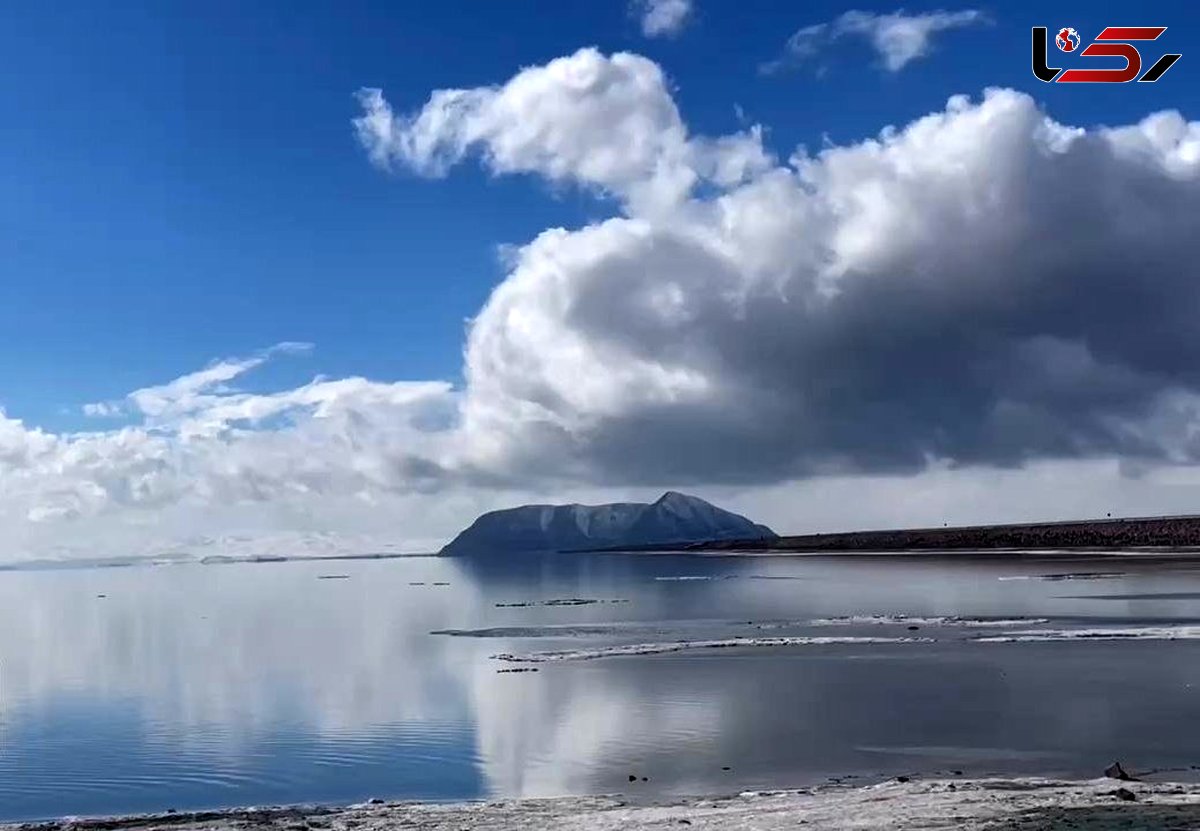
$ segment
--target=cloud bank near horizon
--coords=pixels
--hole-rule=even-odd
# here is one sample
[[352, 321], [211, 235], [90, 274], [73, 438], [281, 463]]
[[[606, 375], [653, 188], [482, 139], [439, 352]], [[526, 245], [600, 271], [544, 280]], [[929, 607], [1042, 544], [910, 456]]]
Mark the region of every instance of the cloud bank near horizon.
[[525, 175], [599, 194], [611, 215], [581, 228], [550, 228], [508, 253], [507, 275], [468, 327], [463, 389], [446, 382], [325, 379], [265, 395], [240, 391], [237, 380], [266, 360], [305, 351], [305, 344], [286, 344], [87, 407], [99, 430], [57, 435], [0, 416], [0, 520], [15, 530], [14, 550], [30, 551], [103, 530], [211, 533], [218, 516], [267, 517], [264, 527], [355, 523], [382, 504], [403, 504], [422, 538], [453, 532], [429, 518], [429, 504], [445, 505], [445, 515], [537, 492], [557, 495], [657, 487], [758, 489], [851, 476], [907, 476], [931, 470], [1025, 468], [1051, 463], [1098, 464], [1114, 460], [1142, 474], [1191, 466], [1199, 460], [1200, 363], [1192, 334], [1200, 293], [1190, 267], [1200, 253], [1200, 124], [1169, 110], [1125, 126], [1086, 129], [1060, 124], [1022, 93], [995, 88], [857, 143], [778, 155], [759, 126], [719, 137], [691, 132], [660, 66], [638, 55], [584, 49], [491, 86], [434, 91], [423, 107], [397, 112], [380, 90], [363, 90], [355, 133], [374, 164], [435, 179], [472, 160], [493, 175]]

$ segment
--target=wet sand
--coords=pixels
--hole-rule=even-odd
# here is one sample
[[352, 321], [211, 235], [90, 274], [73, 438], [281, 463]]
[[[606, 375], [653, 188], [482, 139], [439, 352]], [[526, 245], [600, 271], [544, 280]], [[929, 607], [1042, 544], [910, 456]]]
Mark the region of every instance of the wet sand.
[[754, 792], [725, 797], [700, 797], [647, 803], [620, 796], [574, 797], [482, 803], [430, 804], [373, 802], [349, 807], [252, 808], [196, 813], [172, 813], [108, 819], [67, 819], [47, 823], [0, 826], [7, 831], [248, 831], [255, 828], [282, 831], [438, 831], [542, 829], [593, 831], [639, 831], [643, 829], [733, 829], [779, 831], [801, 827], [807, 829], [988, 829], [992, 831], [1022, 831], [1036, 829], [1200, 829], [1200, 784], [1123, 782], [1107, 779], [1074, 782], [1024, 778], [1015, 779], [891, 781], [866, 787], [824, 786], [806, 790]]

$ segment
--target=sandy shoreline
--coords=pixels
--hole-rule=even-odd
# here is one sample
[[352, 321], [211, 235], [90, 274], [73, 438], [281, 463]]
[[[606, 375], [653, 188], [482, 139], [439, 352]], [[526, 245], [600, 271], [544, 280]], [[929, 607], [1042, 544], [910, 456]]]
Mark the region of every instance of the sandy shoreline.
[[192, 813], [185, 812], [100, 819], [64, 819], [52, 822], [0, 825], [2, 831], [166, 831], [275, 829], [279, 831], [442, 831], [532, 829], [615, 831], [619, 829], [755, 829], [773, 831], [803, 827], [807, 829], [988, 829], [994, 831], [1029, 829], [1200, 829], [1200, 784], [1121, 782], [1110, 779], [1067, 781], [1026, 778], [1010, 779], [892, 781], [864, 787], [831, 786], [785, 791], [752, 792], [723, 797], [695, 797], [640, 804], [620, 796], [574, 797], [449, 804], [378, 802], [347, 807], [246, 808]]

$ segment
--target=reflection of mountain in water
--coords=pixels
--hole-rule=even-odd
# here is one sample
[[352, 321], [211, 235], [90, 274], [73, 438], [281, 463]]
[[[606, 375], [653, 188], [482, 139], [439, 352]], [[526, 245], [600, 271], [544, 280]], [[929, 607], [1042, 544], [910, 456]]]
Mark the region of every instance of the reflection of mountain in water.
[[531, 505], [491, 512], [481, 516], [442, 550], [443, 554], [459, 555], [564, 551], [592, 548], [612, 548], [719, 540], [755, 540], [776, 538], [773, 531], [742, 516], [719, 508], [699, 498], [675, 492], [668, 492], [653, 503], [617, 503], [601, 505]]

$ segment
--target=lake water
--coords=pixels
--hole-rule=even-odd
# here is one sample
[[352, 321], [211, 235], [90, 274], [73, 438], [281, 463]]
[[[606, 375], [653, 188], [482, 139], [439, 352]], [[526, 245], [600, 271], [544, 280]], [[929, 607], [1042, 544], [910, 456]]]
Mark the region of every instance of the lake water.
[[[1095, 776], [1116, 757], [1133, 769], [1187, 768], [1200, 762], [1200, 576], [1196, 563], [1146, 565], [1134, 560], [835, 558], [708, 558], [641, 555], [541, 559], [503, 568], [435, 558], [12, 571], [0, 573], [0, 820], [223, 806], [389, 798], [456, 799], [620, 791], [647, 796], [806, 785], [833, 777], [945, 772]], [[498, 654], [537, 659], [536, 664], [498, 660]]]

